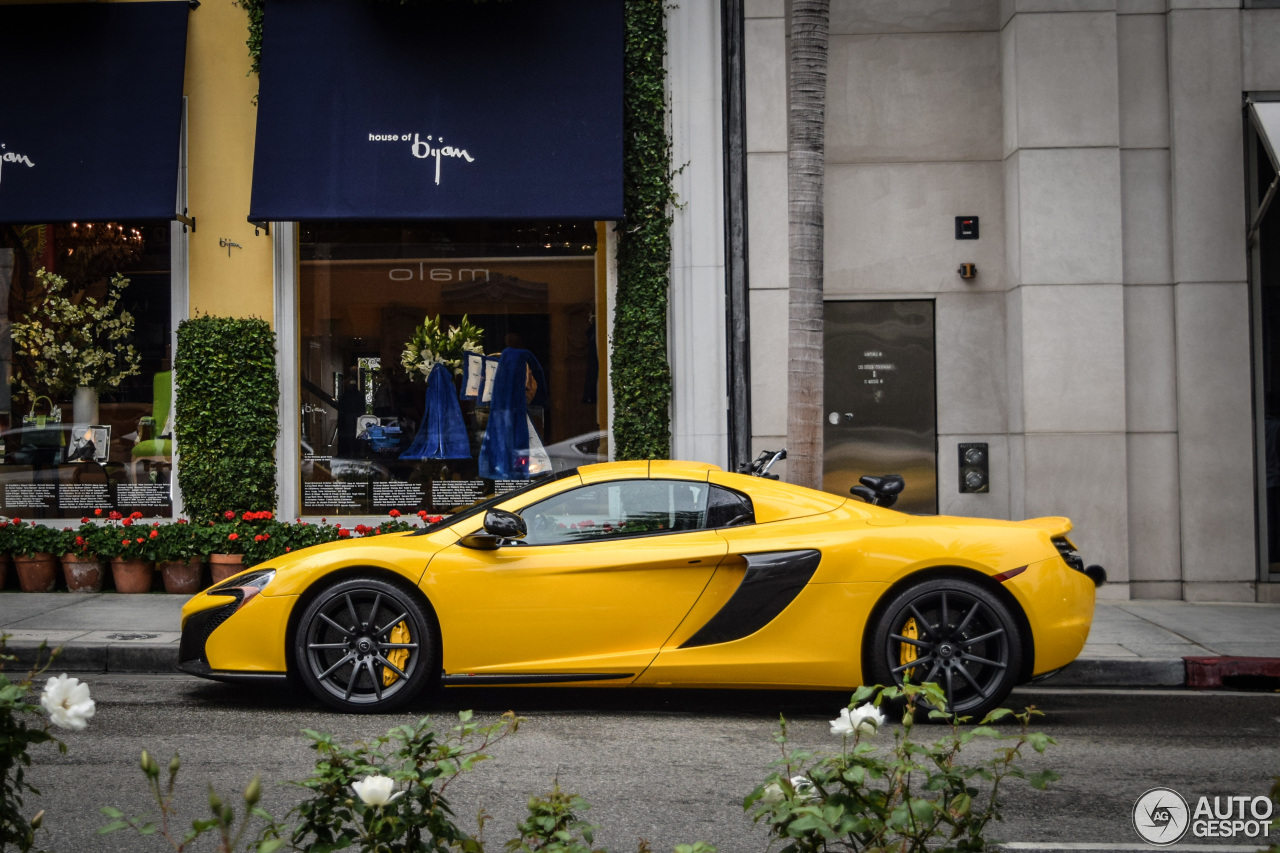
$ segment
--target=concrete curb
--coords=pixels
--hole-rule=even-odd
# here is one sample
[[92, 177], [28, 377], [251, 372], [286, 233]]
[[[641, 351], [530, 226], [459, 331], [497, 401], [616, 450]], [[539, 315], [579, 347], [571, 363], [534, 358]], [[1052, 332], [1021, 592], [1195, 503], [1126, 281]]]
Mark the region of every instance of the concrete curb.
[[[1042, 684], [1055, 687], [1184, 687], [1186, 683], [1186, 667], [1182, 659], [1130, 658], [1096, 658], [1077, 660]], [[53, 669], [73, 673], [168, 673], [177, 671], [178, 648], [176, 643], [155, 644], [142, 641], [124, 641], [105, 644], [66, 644]], [[10, 642], [9, 653], [19, 658], [14, 670], [34, 664], [39, 643], [23, 642]]]
[[1065, 687], [1184, 687], [1186, 683], [1186, 666], [1181, 658], [1153, 658], [1120, 657], [1116, 658], [1079, 658], [1043, 684], [1047, 686]]
[[[73, 642], [63, 645], [61, 653], [50, 669], [57, 672], [78, 673], [162, 673], [177, 672], [178, 648], [177, 643], [149, 644], [143, 641], [102, 644], [78, 644]], [[49, 646], [40, 654], [40, 643], [10, 640], [6, 651], [17, 659], [6, 667], [11, 673], [20, 672], [35, 665], [38, 657], [41, 664], [48, 660]]]

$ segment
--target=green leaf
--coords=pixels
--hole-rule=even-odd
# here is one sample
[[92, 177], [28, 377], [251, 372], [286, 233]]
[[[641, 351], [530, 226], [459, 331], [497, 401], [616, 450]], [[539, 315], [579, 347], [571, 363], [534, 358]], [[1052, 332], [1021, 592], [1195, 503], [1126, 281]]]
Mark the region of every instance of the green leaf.
[[1044, 790], [1049, 782], [1054, 781], [1058, 781], [1061, 777], [1055, 772], [1051, 770], [1046, 770], [1032, 774], [1026, 777], [1029, 784], [1035, 789]]
[[101, 827], [97, 831], [98, 834], [108, 834], [128, 827], [129, 824], [123, 820], [115, 820]]
[[932, 822], [935, 814], [935, 806], [931, 801], [921, 798], [913, 798], [910, 802], [910, 807], [911, 813], [916, 820], [926, 824]]
[[998, 721], [1013, 714], [1012, 710], [1005, 708], [997, 708], [988, 713], [982, 720], [980, 724], [984, 725]]
[[1042, 733], [1027, 733], [1025, 736], [1027, 743], [1038, 753], [1043, 753], [1049, 745], [1056, 742], [1050, 737]]

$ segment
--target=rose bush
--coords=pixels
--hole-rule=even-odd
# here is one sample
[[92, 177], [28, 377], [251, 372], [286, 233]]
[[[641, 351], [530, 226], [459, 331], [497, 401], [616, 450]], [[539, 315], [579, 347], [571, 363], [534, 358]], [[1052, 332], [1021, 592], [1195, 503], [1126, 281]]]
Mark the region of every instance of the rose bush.
[[[25, 795], [40, 793], [26, 780], [26, 769], [31, 766], [30, 747], [51, 742], [63, 754], [67, 747], [50, 732], [50, 725], [71, 730], [83, 730], [96, 710], [86, 685], [64, 674], [48, 680], [36, 705], [28, 699], [35, 680], [46, 671], [57, 655], [57, 650], [45, 656], [46, 647], [42, 645], [37, 653], [36, 665], [23, 677], [13, 682], [3, 671], [5, 665], [16, 659], [5, 652], [7, 635], [0, 634], [0, 850], [15, 849], [21, 853], [35, 849], [36, 832], [43, 825], [44, 811], [38, 811], [31, 819], [24, 815]], [[43, 709], [49, 716], [43, 721], [38, 714]], [[32, 717], [42, 722], [32, 724]]]
[[[976, 853], [986, 848], [985, 829], [990, 820], [999, 819], [999, 789], [1006, 778], [1023, 779], [1037, 789], [1060, 777], [1050, 769], [1028, 774], [1020, 763], [1025, 745], [1041, 753], [1054, 741], [1046, 735], [1028, 731], [1029, 722], [1040, 713], [1031, 707], [1019, 715], [1003, 708], [991, 712], [976, 727], [964, 728], [967, 718], [955, 718], [938, 709], [946, 708], [945, 693], [937, 684], [858, 688], [849, 704], [831, 724], [831, 734], [841, 737], [842, 751], [832, 754], [789, 749], [785, 719], [776, 740], [783, 752], [774, 772], [744, 800], [743, 807], [782, 844], [781, 853], [816, 853], [820, 851], [896, 851], [900, 853]], [[881, 708], [885, 702], [903, 705], [902, 728], [894, 733], [894, 745], [879, 749], [872, 743], [886, 720]], [[930, 719], [950, 724], [946, 734], [930, 744], [913, 739], [915, 713], [927, 707]], [[978, 738], [994, 742], [993, 756], [972, 765], [961, 761], [961, 752]], [[1011, 734], [1002, 733], [990, 724], [1006, 719], [1015, 720], [1019, 727]]]

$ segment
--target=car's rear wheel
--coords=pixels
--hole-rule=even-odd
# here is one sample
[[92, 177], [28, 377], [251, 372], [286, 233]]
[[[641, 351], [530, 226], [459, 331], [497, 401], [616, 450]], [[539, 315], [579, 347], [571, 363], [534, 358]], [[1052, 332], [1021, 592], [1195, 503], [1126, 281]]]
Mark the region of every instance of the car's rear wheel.
[[310, 602], [299, 620], [294, 652], [298, 677], [319, 700], [336, 709], [348, 712], [385, 712], [399, 707], [421, 691], [438, 673], [438, 630], [433, 617], [405, 587], [379, 578], [352, 578], [324, 589]]
[[1021, 667], [1022, 645], [1018, 622], [1003, 601], [976, 583], [957, 578], [931, 578], [897, 593], [876, 621], [872, 631], [868, 675], [873, 683], [901, 685], [907, 679], [916, 684], [932, 681], [942, 686], [948, 698], [948, 713], [979, 717], [1002, 704], [1016, 684]]

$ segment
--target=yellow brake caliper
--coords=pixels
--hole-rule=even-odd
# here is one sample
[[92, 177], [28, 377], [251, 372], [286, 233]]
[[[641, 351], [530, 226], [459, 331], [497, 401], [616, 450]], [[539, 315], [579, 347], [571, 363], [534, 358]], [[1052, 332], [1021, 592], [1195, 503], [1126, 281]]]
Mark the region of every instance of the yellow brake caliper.
[[[918, 656], [917, 647], [909, 643], [901, 642], [899, 656], [901, 666], [917, 661]], [[901, 636], [911, 639], [918, 639], [919, 633], [917, 622], [914, 617], [910, 617], [903, 626], [901, 630]], [[910, 679], [914, 672], [914, 667], [903, 671], [904, 680]]]
[[[410, 649], [396, 648], [386, 654], [386, 660], [396, 667], [403, 671], [409, 656]], [[389, 637], [389, 642], [398, 644], [411, 642], [410, 635], [406, 622], [402, 621], [391, 630]], [[383, 678], [384, 686], [390, 686], [400, 677], [397, 673], [389, 668], [383, 667]]]

